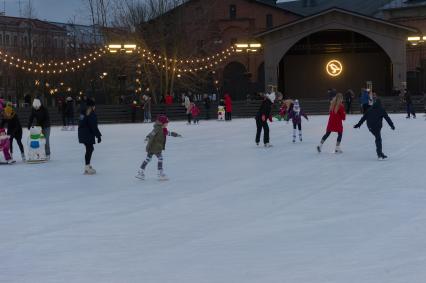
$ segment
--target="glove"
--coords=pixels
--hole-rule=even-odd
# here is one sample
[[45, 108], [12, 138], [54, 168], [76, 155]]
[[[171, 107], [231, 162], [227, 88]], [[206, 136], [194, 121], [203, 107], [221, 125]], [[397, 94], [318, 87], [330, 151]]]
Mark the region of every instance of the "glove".
[[98, 144], [102, 142], [100, 141], [102, 141], [100, 136], [98, 137], [97, 138], [97, 142]]
[[358, 124], [354, 125], [355, 130], [356, 128], [360, 128], [360, 126], [361, 125]]
[[264, 123], [266, 120], [266, 116], [264, 115], [262, 115], [261, 119]]

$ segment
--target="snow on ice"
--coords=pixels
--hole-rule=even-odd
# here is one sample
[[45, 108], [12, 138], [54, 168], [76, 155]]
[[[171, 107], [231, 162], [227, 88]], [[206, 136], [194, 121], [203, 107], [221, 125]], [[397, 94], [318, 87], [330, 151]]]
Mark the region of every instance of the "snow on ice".
[[0, 282], [40, 282], [44, 283], [73, 282], [150, 282], [221, 283], [225, 282], [370, 283], [426, 283], [426, 188], [425, 163], [426, 123], [423, 119], [407, 120], [401, 115], [392, 115], [397, 130], [393, 133], [385, 123], [383, 134], [384, 153], [389, 156], [389, 161], [377, 162], [373, 138], [364, 125], [359, 131], [352, 128], [360, 116], [349, 116], [345, 124], [341, 155], [333, 154], [336, 135], [329, 137], [320, 155], [315, 150], [326, 126], [327, 116], [316, 116], [303, 124], [304, 142], [292, 144], [292, 125], [277, 121], [271, 124], [271, 141], [273, 149], [257, 148], [254, 143], [255, 123], [253, 119], [243, 119], [230, 122], [202, 121], [199, 126], [188, 126], [181, 122], [171, 122], [168, 128], [182, 134], [184, 138], [168, 138], [164, 159], [165, 172], [170, 176], [170, 182], [156, 181], [156, 158], [148, 165], [146, 182], [134, 178], [146, 154], [143, 140], [153, 125], [100, 125], [104, 140], [95, 149], [92, 164], [99, 174], [93, 176], [82, 176], [84, 149], [77, 141], [76, 132], [63, 132], [53, 127], [51, 136], [52, 162], [30, 166], [19, 161], [14, 166], [0, 166]]

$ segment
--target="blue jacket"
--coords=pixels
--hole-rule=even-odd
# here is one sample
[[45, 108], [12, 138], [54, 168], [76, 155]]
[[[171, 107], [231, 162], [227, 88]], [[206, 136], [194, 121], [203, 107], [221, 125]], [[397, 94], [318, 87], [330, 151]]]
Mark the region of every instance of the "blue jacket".
[[361, 104], [364, 105], [369, 104], [370, 98], [368, 91], [363, 91], [361, 98]]
[[95, 137], [98, 138], [102, 136], [98, 128], [97, 116], [96, 116], [95, 112], [92, 111], [89, 115], [85, 115], [80, 118], [78, 130], [78, 133], [79, 143], [86, 144], [95, 144]]

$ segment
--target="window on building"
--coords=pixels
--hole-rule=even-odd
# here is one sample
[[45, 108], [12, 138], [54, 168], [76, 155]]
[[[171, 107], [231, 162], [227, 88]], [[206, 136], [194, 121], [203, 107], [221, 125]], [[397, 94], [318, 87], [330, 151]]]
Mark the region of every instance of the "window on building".
[[271, 14], [267, 14], [266, 17], [266, 28], [268, 28], [268, 29], [273, 27], [273, 15]]
[[23, 42], [24, 47], [27, 47], [28, 43], [28, 39], [26, 35], [25, 37], [24, 35]]
[[13, 46], [16, 47], [18, 46], [18, 38], [19, 37], [15, 36], [13, 38]]
[[53, 45], [54, 48], [58, 48], [58, 43], [57, 45], [58, 42], [56, 38], [55, 38], [53, 43], [54, 47]]
[[236, 5], [230, 5], [229, 7], [229, 11], [230, 19], [236, 19], [237, 15], [237, 9]]
[[59, 47], [64, 48], [65, 46], [64, 41], [62, 38], [61, 42], [61, 46]]
[[5, 37], [5, 45], [8, 46], [10, 45], [10, 37], [11, 36], [7, 35]]

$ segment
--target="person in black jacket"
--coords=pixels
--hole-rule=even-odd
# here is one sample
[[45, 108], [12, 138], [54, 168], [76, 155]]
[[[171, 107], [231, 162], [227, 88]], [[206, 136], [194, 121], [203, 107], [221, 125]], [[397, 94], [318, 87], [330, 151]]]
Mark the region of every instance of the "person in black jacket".
[[261, 133], [263, 128], [264, 134], [263, 139], [265, 148], [266, 147], [271, 147], [269, 133], [269, 128], [267, 120], [271, 117], [272, 106], [275, 100], [275, 94], [276, 93], [272, 92], [268, 94], [266, 94], [265, 98], [262, 103], [259, 110], [256, 115], [255, 119], [257, 128], [256, 137], [255, 141], [257, 145], [259, 145]]
[[378, 158], [383, 160], [388, 157], [383, 153], [382, 148], [382, 142], [381, 133], [383, 117], [387, 122], [393, 131], [395, 127], [392, 121], [383, 107], [380, 99], [377, 99], [371, 108], [366, 112], [358, 123], [353, 128], [360, 128], [364, 121], [367, 121], [367, 126], [371, 133], [375, 136], [376, 150]]
[[406, 103], [406, 107], [407, 117], [405, 118], [410, 119], [410, 115], [412, 115], [415, 120], [416, 118], [416, 114], [414, 109], [412, 100], [410, 92], [406, 89], [405, 88], [404, 95], [404, 99]]
[[65, 109], [66, 121], [66, 125], [68, 128], [68, 130], [74, 130], [74, 102], [71, 96], [68, 96], [66, 100]]
[[79, 123], [78, 131], [78, 135], [79, 143], [84, 144], [86, 149], [85, 158], [85, 165], [84, 174], [89, 175], [96, 174], [96, 170], [90, 165], [91, 161], [92, 154], [94, 150], [95, 138], [97, 138], [97, 144], [101, 143], [101, 134], [98, 127], [97, 117], [95, 111], [95, 102], [90, 99], [86, 99], [86, 105], [87, 109], [85, 114], [81, 116]]
[[204, 94], [203, 105], [204, 103], [205, 115], [206, 115], [205, 119], [208, 120], [210, 119], [210, 113], [211, 101], [208, 95], [209, 94]]
[[28, 129], [29, 130], [33, 124], [34, 118], [36, 121], [36, 125], [41, 127], [42, 128], [42, 132], [46, 140], [45, 149], [46, 156], [47, 160], [50, 160], [50, 125], [51, 127], [49, 114], [47, 108], [46, 108], [42, 105], [40, 100], [36, 98], [36, 99], [33, 100], [33, 108], [29, 118]]
[[4, 128], [4, 127], [7, 123], [7, 133], [10, 137], [10, 150], [13, 156], [13, 140], [16, 139], [18, 145], [21, 153], [22, 161], [26, 160], [24, 151], [24, 147], [22, 143], [22, 137], [23, 133], [21, 124], [19, 120], [18, 116], [14, 110], [11, 106], [7, 106], [4, 110], [3, 117], [3, 119], [0, 124], [0, 128]]

